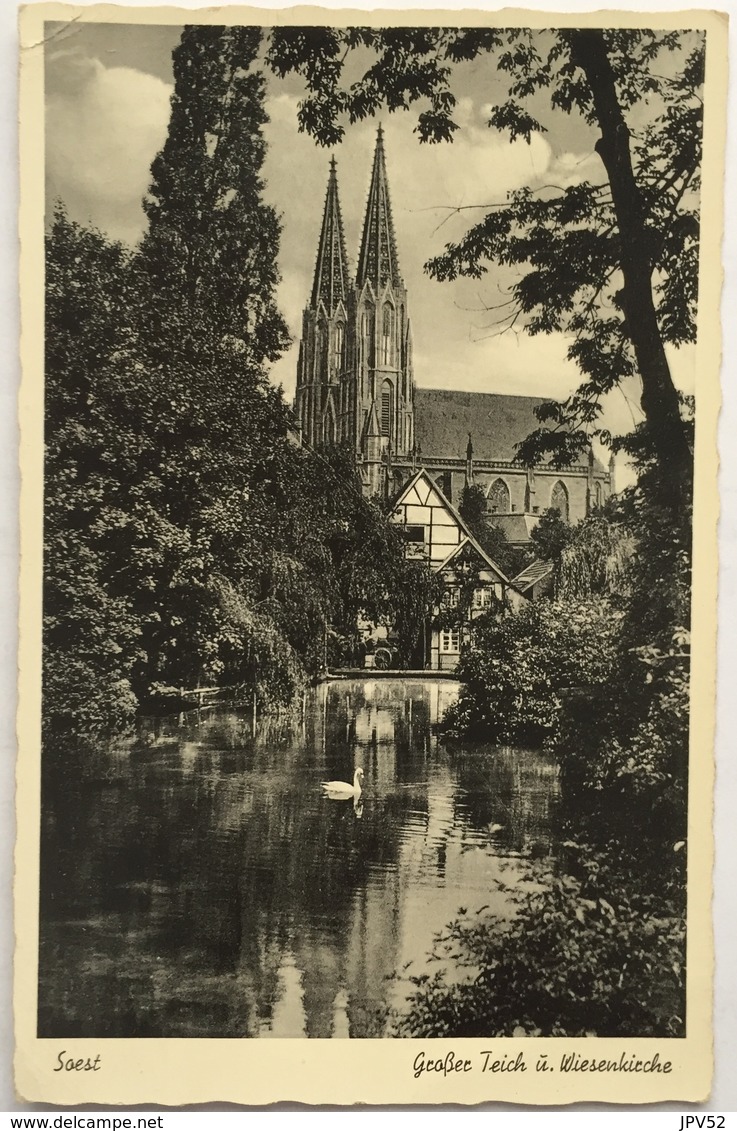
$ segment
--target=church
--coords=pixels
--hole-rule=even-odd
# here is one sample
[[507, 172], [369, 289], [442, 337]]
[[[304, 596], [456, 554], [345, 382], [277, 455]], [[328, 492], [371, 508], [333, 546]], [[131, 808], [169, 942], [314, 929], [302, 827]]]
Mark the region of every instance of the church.
[[565, 520], [576, 523], [613, 492], [613, 464], [606, 470], [590, 449], [587, 460], [561, 471], [545, 467], [528, 469], [515, 462], [516, 446], [539, 425], [534, 411], [544, 398], [415, 386], [408, 293], [401, 274], [389, 191], [383, 133], [379, 126], [355, 276], [349, 270], [340, 204], [336, 163], [331, 160], [311, 295], [304, 313], [298, 365], [295, 411], [303, 442], [313, 446], [345, 442], [354, 448], [365, 494], [394, 499], [421, 469], [456, 507], [466, 484], [480, 485], [487, 500], [487, 514], [515, 545], [525, 546], [541, 512], [556, 507]]

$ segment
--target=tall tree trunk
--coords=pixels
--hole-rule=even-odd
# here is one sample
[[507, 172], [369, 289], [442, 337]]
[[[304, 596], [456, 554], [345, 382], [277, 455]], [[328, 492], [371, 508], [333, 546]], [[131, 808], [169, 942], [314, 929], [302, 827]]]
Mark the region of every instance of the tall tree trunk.
[[601, 134], [596, 146], [609, 178], [620, 237], [620, 259], [624, 282], [622, 298], [627, 330], [633, 345], [642, 383], [641, 403], [650, 435], [662, 472], [661, 476], [663, 501], [675, 506], [687, 503], [690, 497], [693, 471], [692, 457], [680, 413], [678, 395], [672, 380], [657, 320], [652, 288], [651, 235], [646, 227], [644, 205], [633, 171], [628, 130], [617, 95], [614, 77], [603, 34], [600, 30], [575, 30], [568, 33], [573, 62], [584, 72], [591, 90]]

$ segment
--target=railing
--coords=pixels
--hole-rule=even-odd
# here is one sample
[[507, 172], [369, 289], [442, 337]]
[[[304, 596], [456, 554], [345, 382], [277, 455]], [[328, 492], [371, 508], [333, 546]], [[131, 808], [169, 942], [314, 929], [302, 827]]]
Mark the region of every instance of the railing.
[[[515, 461], [487, 460], [473, 458], [472, 464], [474, 471], [484, 471], [510, 470], [519, 473], [526, 473], [528, 469]], [[467, 463], [466, 459], [456, 458], [438, 458], [430, 457], [425, 465], [422, 455], [414, 461], [417, 469], [426, 466], [430, 466], [434, 469], [465, 470]], [[571, 465], [562, 469], [539, 467], [533, 469], [534, 475], [551, 475], [559, 478], [561, 474], [578, 473], [588, 475], [588, 465]], [[412, 468], [414, 462], [408, 457], [398, 457], [392, 456], [392, 467]]]

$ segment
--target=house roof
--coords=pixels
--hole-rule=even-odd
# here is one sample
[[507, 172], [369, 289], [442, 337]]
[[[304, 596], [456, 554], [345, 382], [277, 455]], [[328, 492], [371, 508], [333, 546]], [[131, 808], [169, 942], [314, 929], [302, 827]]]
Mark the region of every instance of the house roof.
[[508, 585], [512, 584], [497, 565], [470, 534], [464, 534], [463, 538], [457, 545], [453, 546], [444, 560], [435, 568], [435, 572], [439, 573], [451, 566], [454, 559], [459, 555], [461, 551], [468, 547], [472, 548], [481, 559], [485, 566], [498, 575], [500, 579]]
[[470, 545], [488, 566], [499, 575], [500, 579], [508, 585], [513, 585], [501, 569], [489, 556], [472, 534], [465, 521], [460, 514], [447, 498], [438, 484], [424, 468], [420, 468], [403, 487], [392, 503], [392, 512], [398, 507], [420, 479], [425, 479], [437, 495], [448, 512], [458, 524], [464, 536], [458, 544], [452, 547], [448, 555], [435, 569], [436, 574], [446, 567], [465, 545]]
[[513, 579], [513, 583], [520, 591], [524, 592], [535, 584], [549, 575], [552, 571], [553, 567], [552, 563], [539, 559], [535, 559]]
[[[469, 434], [472, 441], [474, 459], [511, 462], [516, 456], [516, 446], [541, 424], [534, 413], [536, 408], [552, 399], [455, 390], [416, 387], [414, 396], [415, 416], [415, 435], [424, 459], [465, 458]], [[605, 469], [597, 459], [594, 466], [596, 472], [603, 475]]]

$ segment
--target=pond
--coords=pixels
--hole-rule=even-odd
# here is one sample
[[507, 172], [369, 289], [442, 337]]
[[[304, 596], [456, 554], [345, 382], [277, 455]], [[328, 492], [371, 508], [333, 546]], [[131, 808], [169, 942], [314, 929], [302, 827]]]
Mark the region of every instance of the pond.
[[[259, 720], [254, 736], [250, 712], [221, 708], [142, 725], [136, 740], [104, 750], [96, 764], [57, 763], [46, 775], [43, 804], [39, 1037], [372, 1037], [386, 1034], [391, 1009], [400, 1009], [410, 989], [406, 975], [425, 971], [434, 936], [463, 908], [473, 913], [483, 907], [506, 917], [512, 912], [505, 889], [519, 881], [525, 857], [551, 854], [558, 783], [555, 765], [542, 752], [498, 747], [447, 748], [434, 730], [459, 688], [452, 680], [380, 678], [323, 683], [309, 694], [297, 718]], [[321, 790], [322, 779], [351, 780], [358, 765], [366, 772], [361, 802], [331, 800]]]

